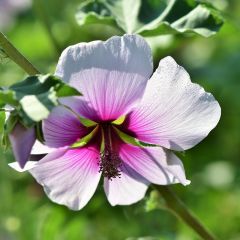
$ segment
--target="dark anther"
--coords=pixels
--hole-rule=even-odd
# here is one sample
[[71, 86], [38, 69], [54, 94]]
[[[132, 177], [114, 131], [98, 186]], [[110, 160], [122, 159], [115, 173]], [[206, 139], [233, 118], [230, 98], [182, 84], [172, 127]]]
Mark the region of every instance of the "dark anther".
[[103, 176], [109, 178], [107, 179], [112, 180], [112, 178], [120, 177], [121, 175], [121, 173], [120, 168], [122, 164], [122, 160], [120, 158], [116, 153], [111, 150], [111, 148], [106, 147], [100, 156], [99, 167], [100, 167], [99, 172], [102, 172]]

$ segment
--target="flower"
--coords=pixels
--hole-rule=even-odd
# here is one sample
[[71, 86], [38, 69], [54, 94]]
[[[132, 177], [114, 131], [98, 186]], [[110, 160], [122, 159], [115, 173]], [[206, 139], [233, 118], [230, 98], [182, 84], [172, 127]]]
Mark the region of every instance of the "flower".
[[35, 154], [49, 153], [36, 164], [29, 171], [44, 188], [46, 193], [52, 201], [65, 205], [74, 210], [78, 210], [84, 207], [92, 197], [99, 183], [102, 174], [104, 178], [104, 190], [111, 205], [125, 205], [135, 203], [143, 198], [150, 183], [164, 185], [178, 183], [185, 185], [190, 184], [186, 178], [182, 162], [171, 150], [180, 151], [188, 149], [200, 142], [216, 125], [219, 120], [221, 111], [218, 103], [210, 93], [206, 93], [203, 88], [196, 84], [192, 83], [187, 72], [174, 61], [170, 56], [161, 60], [157, 69], [153, 75], [152, 57], [150, 48], [143, 38], [137, 35], [125, 35], [121, 37], [115, 36], [104, 42], [96, 41], [89, 43], [82, 43], [69, 47], [62, 53], [55, 74], [80, 91], [84, 95], [80, 97], [72, 97], [61, 99], [62, 106], [57, 106], [43, 123], [43, 132], [45, 140], [45, 147], [33, 150]]

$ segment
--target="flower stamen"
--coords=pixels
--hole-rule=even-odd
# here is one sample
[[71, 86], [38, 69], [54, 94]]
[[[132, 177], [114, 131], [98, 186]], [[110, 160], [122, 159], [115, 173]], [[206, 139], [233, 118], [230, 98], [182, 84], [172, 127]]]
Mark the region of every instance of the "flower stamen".
[[107, 179], [112, 180], [112, 178], [120, 177], [121, 173], [120, 168], [122, 164], [122, 160], [121, 159], [118, 155], [113, 149], [111, 135], [111, 125], [109, 124], [103, 124], [102, 126], [103, 140], [103, 149], [101, 152], [100, 156], [99, 167], [100, 167], [99, 172], [102, 172], [103, 176], [109, 178]]

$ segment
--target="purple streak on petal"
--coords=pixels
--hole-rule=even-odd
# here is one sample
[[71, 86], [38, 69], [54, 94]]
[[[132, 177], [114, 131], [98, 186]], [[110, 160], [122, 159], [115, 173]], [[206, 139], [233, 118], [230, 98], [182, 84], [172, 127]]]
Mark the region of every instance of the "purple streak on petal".
[[31, 150], [36, 138], [34, 128], [25, 128], [22, 124], [18, 123], [17, 123], [13, 130], [9, 135], [9, 137], [13, 151], [14, 156], [16, 160], [19, 164], [21, 168], [25, 168], [24, 167], [30, 156], [30, 154]]
[[101, 174], [98, 172], [99, 168], [98, 164], [99, 150], [95, 145], [77, 149], [72, 149], [62, 148], [50, 153], [36, 164], [36, 166], [29, 171], [37, 181], [37, 182], [43, 186], [46, 193], [52, 201], [66, 206], [73, 210], [79, 210], [85, 206], [91, 198], [97, 187]]
[[[84, 97], [78, 99], [79, 103], [77, 109], [79, 114], [84, 117], [89, 118], [95, 121], [107, 120], [111, 120], [116, 119], [130, 111], [143, 94], [145, 88], [146, 82], [142, 76], [135, 74], [124, 73], [116, 71], [110, 71], [102, 69], [90, 69], [79, 72], [77, 80], [80, 79], [88, 84], [82, 84], [80, 91], [84, 94]], [[71, 104], [65, 104], [71, 107]]]
[[48, 147], [55, 148], [61, 147], [68, 146], [72, 144], [80, 138], [88, 133], [88, 131], [81, 123], [76, 115], [69, 110], [64, 107], [60, 106], [54, 108], [47, 119], [43, 121], [43, 133], [45, 141], [45, 143]]
[[[100, 120], [110, 120], [118, 118], [119, 116], [127, 113], [132, 106], [138, 102], [141, 98], [148, 80], [152, 72], [152, 62], [151, 51], [144, 39], [136, 35], [125, 35], [122, 37], [111, 37], [107, 42], [98, 41], [87, 43], [83, 43], [71, 46], [64, 51], [61, 56], [57, 67], [56, 74], [71, 85], [77, 88], [83, 95], [82, 100], [84, 100], [89, 111], [93, 111], [89, 114]], [[82, 116], [86, 117], [86, 110]]]
[[175, 150], [185, 150], [191, 148], [205, 138], [208, 134], [216, 125], [220, 119], [221, 111], [219, 104], [210, 93], [205, 92], [203, 88], [196, 84], [192, 83], [187, 72], [174, 61], [170, 56], [160, 61], [159, 67], [149, 81], [140, 105], [129, 114], [125, 122], [125, 126], [129, 131], [134, 132], [136, 137], [141, 140], [146, 142], [158, 144], [164, 147]]

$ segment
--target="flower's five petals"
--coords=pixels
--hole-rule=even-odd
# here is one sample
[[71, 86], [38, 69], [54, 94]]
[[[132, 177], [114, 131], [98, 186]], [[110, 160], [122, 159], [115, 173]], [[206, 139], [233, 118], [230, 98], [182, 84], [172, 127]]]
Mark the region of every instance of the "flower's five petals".
[[181, 161], [171, 152], [160, 147], [145, 147], [143, 148], [123, 143], [119, 143], [119, 155], [123, 162], [133, 169], [150, 182], [155, 184], [166, 185], [176, 183], [181, 183], [186, 186], [189, 182], [186, 178], [183, 165]]
[[[151, 78], [152, 70], [152, 63], [151, 50], [143, 38], [137, 35], [125, 35], [121, 37], [113, 37], [104, 42], [98, 41], [87, 43], [82, 43], [69, 47], [62, 53], [55, 74], [80, 91], [83, 95], [79, 97], [69, 97], [59, 99], [61, 105], [55, 108], [43, 123], [44, 146], [36, 140], [31, 156], [37, 160], [46, 154], [40, 161], [33, 163], [29, 162], [23, 170], [15, 163], [9, 165], [14, 168], [21, 171], [28, 169], [34, 177], [43, 187], [49, 198], [54, 202], [65, 205], [71, 209], [78, 210], [86, 205], [96, 190], [102, 173], [104, 180], [104, 190], [111, 205], [128, 205], [143, 199], [150, 183], [162, 185], [178, 183], [187, 185], [191, 182], [186, 179], [184, 168], [181, 160], [169, 149], [178, 150], [185, 150], [191, 148], [203, 139], [216, 126], [221, 114], [220, 106], [211, 94], [206, 92], [199, 85], [192, 83], [187, 72], [170, 57], [161, 60], [158, 68]], [[29, 155], [31, 148], [26, 151], [26, 141], [19, 141], [14, 129], [11, 140], [15, 154], [22, 156]], [[22, 134], [26, 140], [33, 139], [28, 135]], [[124, 121], [116, 122], [121, 116]], [[20, 165], [22, 160], [16, 157]]]
[[59, 106], [54, 108], [47, 119], [43, 121], [43, 131], [45, 142], [48, 147], [55, 148], [61, 147], [68, 146], [72, 144], [76, 141], [83, 136], [87, 134], [87, 130], [81, 123], [76, 115], [68, 109], [62, 106]]
[[134, 170], [128, 166], [124, 163], [123, 162], [121, 169], [121, 176], [119, 177], [114, 178], [110, 180], [106, 178], [104, 180], [104, 187], [105, 193], [109, 202], [112, 206], [119, 205], [129, 205], [135, 203], [139, 201], [144, 197], [147, 190], [148, 186], [151, 183], [144, 178]]
[[100, 180], [100, 176], [98, 163], [99, 151], [95, 146], [90, 146], [85, 148], [73, 149], [61, 148], [49, 154], [38, 162], [30, 171], [39, 184], [43, 186], [46, 193], [52, 201], [66, 206], [73, 210], [79, 210], [86, 205], [94, 193]]
[[207, 136], [210, 131], [214, 128], [220, 119], [221, 111], [219, 104], [210, 93], [205, 92], [204, 89], [197, 84], [192, 83], [187, 72], [170, 57], [167, 57], [160, 61], [159, 67], [148, 82], [141, 104], [135, 108], [125, 121], [125, 127], [129, 130], [135, 133], [136, 137], [141, 140], [146, 142], [158, 144], [164, 147], [175, 150], [185, 150], [194, 146]]
[[13, 151], [14, 156], [16, 160], [19, 164], [21, 168], [25, 168], [24, 167], [30, 156], [30, 153], [36, 138], [34, 128], [25, 128], [22, 124], [18, 123], [17, 123], [12, 131], [9, 135], [9, 140], [10, 140]]
[[152, 58], [150, 48], [144, 39], [136, 35], [125, 35], [121, 37], [114, 36], [105, 42], [100, 41], [96, 41], [89, 43], [81, 43], [67, 48], [61, 55], [56, 71], [56, 75], [60, 77], [71, 85], [79, 90], [83, 94], [82, 101], [83, 109], [79, 108], [81, 116], [88, 118], [94, 117], [93, 121], [102, 120], [109, 120], [116, 119], [122, 115], [124, 115], [141, 99], [148, 80], [152, 72]]

